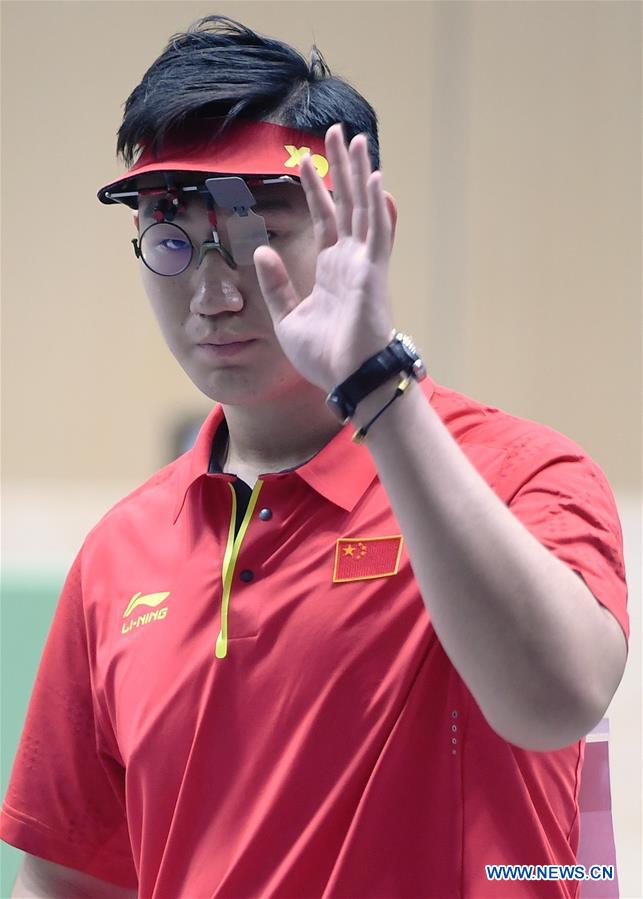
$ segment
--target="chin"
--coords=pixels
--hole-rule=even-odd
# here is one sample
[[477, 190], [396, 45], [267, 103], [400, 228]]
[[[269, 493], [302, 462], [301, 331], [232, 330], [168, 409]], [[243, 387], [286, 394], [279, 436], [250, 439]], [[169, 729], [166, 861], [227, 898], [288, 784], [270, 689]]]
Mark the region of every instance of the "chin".
[[273, 401], [289, 393], [300, 390], [304, 385], [309, 388], [312, 386], [293, 370], [285, 375], [278, 376], [273, 369], [269, 374], [232, 366], [216, 370], [212, 370], [206, 374], [186, 371], [191, 380], [201, 392], [215, 402], [231, 406], [255, 406]]

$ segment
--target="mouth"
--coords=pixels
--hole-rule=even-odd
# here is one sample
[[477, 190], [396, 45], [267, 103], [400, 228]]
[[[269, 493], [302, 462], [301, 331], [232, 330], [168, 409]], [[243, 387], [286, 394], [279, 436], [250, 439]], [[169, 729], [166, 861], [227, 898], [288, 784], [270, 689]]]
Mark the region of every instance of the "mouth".
[[201, 343], [197, 345], [201, 352], [211, 357], [216, 356], [231, 356], [243, 352], [258, 342], [258, 339], [245, 339], [238, 341], [224, 341], [217, 343], [210, 341]]

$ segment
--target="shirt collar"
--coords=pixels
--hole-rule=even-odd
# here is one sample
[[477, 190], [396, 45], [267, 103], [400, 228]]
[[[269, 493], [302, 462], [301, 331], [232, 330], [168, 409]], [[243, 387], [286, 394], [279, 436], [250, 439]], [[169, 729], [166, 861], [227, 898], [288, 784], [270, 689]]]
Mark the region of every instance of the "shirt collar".
[[[319, 494], [347, 511], [352, 510], [377, 474], [376, 466], [366, 444], [355, 444], [351, 439], [355, 429], [349, 424], [344, 427], [308, 461], [291, 470]], [[203, 423], [193, 447], [179, 459], [176, 472], [176, 490], [173, 514], [173, 524], [177, 521], [184, 507], [189, 491], [193, 484], [208, 473], [213, 441], [215, 435], [224, 418], [223, 406], [217, 404]], [[434, 383], [428, 375], [419, 385], [429, 401], [434, 393]], [[234, 474], [222, 473], [215, 476], [228, 481], [234, 481]], [[279, 477], [279, 472], [262, 475], [262, 481]]]
[[[177, 459], [177, 466], [175, 476], [175, 500], [172, 519], [175, 525], [184, 506], [187, 495], [192, 485], [208, 472], [213, 439], [219, 426], [224, 418], [223, 407], [218, 403], [208, 415], [199, 431], [193, 447]], [[232, 475], [222, 474], [218, 476], [226, 480], [234, 480]]]

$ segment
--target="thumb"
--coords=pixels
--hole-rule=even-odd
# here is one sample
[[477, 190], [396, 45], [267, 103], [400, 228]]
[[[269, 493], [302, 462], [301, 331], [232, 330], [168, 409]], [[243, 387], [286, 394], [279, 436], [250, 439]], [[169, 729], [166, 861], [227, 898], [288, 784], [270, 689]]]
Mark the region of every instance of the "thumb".
[[253, 258], [260, 288], [266, 303], [274, 324], [278, 324], [284, 318], [299, 304], [299, 300], [295, 292], [283, 262], [278, 254], [272, 249], [266, 246], [260, 246], [255, 251]]

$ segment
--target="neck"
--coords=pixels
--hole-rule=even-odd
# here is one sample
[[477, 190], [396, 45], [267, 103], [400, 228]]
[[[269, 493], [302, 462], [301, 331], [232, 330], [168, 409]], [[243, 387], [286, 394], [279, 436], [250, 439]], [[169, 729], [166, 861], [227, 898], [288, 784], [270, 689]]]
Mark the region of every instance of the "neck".
[[308, 391], [303, 391], [296, 397], [286, 395], [260, 405], [243, 406], [223, 405], [229, 435], [227, 452], [222, 464], [223, 470], [248, 469], [266, 473], [299, 466], [312, 457], [338, 433], [342, 427], [334, 414], [325, 404], [325, 393], [310, 384]]

